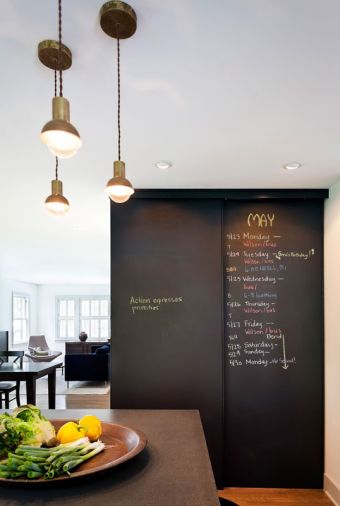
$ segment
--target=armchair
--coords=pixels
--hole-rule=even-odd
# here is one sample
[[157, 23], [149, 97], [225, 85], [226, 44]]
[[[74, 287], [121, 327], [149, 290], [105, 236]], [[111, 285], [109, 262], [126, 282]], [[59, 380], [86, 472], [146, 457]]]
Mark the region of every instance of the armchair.
[[[50, 349], [47, 343], [44, 335], [37, 336], [29, 336], [28, 350], [24, 355], [34, 362], [49, 362], [53, 360], [62, 354], [62, 352], [55, 350]], [[38, 347], [40, 351], [36, 351]]]

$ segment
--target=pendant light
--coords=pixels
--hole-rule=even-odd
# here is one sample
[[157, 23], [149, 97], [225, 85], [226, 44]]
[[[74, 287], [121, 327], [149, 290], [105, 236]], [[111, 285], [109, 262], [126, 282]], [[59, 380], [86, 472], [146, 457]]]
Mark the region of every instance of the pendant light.
[[[64, 215], [68, 211], [70, 206], [68, 201], [63, 195], [63, 186], [62, 182], [58, 178], [58, 172], [59, 160], [57, 156], [55, 158], [55, 179], [51, 181], [52, 191], [51, 195], [48, 196], [45, 201], [45, 206], [47, 210], [50, 214], [57, 215]], [[57, 95], [57, 71], [55, 67], [54, 74], [54, 97], [58, 96]]]
[[48, 146], [52, 154], [61, 158], [69, 158], [73, 156], [81, 146], [81, 141], [80, 136], [77, 130], [70, 122], [70, 106], [68, 100], [63, 95], [63, 79], [62, 72], [70, 67], [72, 63], [72, 55], [69, 49], [62, 44], [62, 13], [61, 0], [58, 0], [58, 32], [59, 38], [58, 42], [49, 40], [41, 42], [38, 49], [38, 55], [41, 62], [49, 68], [59, 71], [59, 96], [55, 96], [52, 101], [52, 120], [46, 123], [41, 131], [40, 138], [42, 142]]
[[64, 215], [69, 209], [70, 205], [67, 199], [63, 195], [63, 187], [62, 182], [58, 178], [58, 158], [56, 156], [55, 179], [51, 181], [51, 191], [52, 191], [51, 195], [46, 198], [45, 202], [45, 206], [49, 213], [55, 215]]
[[118, 134], [118, 160], [114, 161], [113, 167], [114, 171], [113, 177], [108, 181], [105, 191], [112, 200], [117, 203], [123, 203], [127, 201], [134, 192], [134, 190], [130, 182], [125, 176], [125, 164], [121, 159], [121, 152], [120, 148], [121, 142], [120, 113], [120, 39], [125, 39], [130, 37], [135, 33], [137, 25], [137, 18], [133, 9], [126, 3], [119, 1], [109, 1], [104, 4], [100, 11], [100, 21], [101, 27], [106, 34], [116, 39], [117, 43], [117, 97], [118, 105], [117, 112]]

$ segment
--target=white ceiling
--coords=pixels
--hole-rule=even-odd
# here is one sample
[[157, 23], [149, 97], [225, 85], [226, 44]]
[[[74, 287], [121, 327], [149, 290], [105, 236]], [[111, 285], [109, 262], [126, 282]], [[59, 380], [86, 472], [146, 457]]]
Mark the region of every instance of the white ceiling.
[[[126, 162], [127, 176], [136, 188], [328, 188], [340, 178], [340, 0], [170, 0], [132, 0], [139, 21], [135, 36], [121, 43], [122, 73], [122, 158]], [[53, 93], [53, 72], [42, 66], [37, 57], [37, 45], [42, 39], [57, 38], [57, 0], [2, 0], [0, 21], [1, 113], [0, 125], [2, 194], [0, 201], [1, 267], [5, 276], [38, 283], [109, 283], [109, 202], [102, 191], [112, 172], [112, 163], [116, 156], [116, 98], [115, 41], [104, 34], [99, 27], [99, 11], [104, 0], [63, 0], [63, 41], [73, 52], [73, 67], [64, 74], [64, 96], [71, 101], [71, 120], [81, 134], [84, 146], [74, 158], [60, 161], [60, 174], [71, 209], [66, 217], [57, 219], [48, 215], [43, 206], [54, 172], [54, 158], [39, 140], [40, 129], [51, 117], [51, 100]], [[284, 171], [281, 164], [297, 160], [303, 164], [298, 171]], [[154, 166], [157, 160], [171, 160], [174, 166], [166, 172]]]

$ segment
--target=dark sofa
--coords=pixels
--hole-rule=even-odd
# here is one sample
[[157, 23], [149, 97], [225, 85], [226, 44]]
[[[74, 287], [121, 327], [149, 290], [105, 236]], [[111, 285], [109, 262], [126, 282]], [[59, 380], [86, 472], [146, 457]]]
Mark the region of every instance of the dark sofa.
[[96, 354], [65, 354], [65, 381], [108, 381], [109, 377], [109, 368], [110, 354], [94, 353]]

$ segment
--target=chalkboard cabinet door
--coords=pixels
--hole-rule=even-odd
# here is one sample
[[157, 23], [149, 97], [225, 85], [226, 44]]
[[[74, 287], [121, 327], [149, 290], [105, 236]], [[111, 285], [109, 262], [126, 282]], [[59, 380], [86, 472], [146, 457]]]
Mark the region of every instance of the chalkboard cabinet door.
[[217, 482], [222, 485], [223, 417], [223, 316], [222, 223], [223, 201], [211, 199], [161, 199], [133, 199], [123, 206], [111, 205], [112, 349], [112, 377], [111, 404], [113, 408], [188, 409], [199, 409]]
[[323, 472], [323, 201], [319, 200], [226, 202], [224, 218], [225, 282], [225, 467], [224, 481], [228, 486], [322, 488]]

